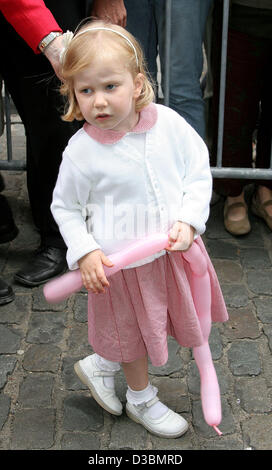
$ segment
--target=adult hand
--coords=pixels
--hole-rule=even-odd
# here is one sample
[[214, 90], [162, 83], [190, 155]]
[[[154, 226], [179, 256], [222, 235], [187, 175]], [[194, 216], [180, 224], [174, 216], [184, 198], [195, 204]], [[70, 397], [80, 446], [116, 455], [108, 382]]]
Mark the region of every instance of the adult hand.
[[186, 223], [182, 222], [176, 222], [173, 226], [170, 231], [168, 243], [169, 243], [169, 247], [167, 247], [167, 251], [184, 251], [188, 250], [191, 246], [193, 242], [195, 229], [190, 225]]
[[46, 48], [44, 51], [44, 54], [50, 62], [56, 74], [61, 81], [61, 68], [60, 57], [60, 53], [63, 47], [62, 40], [62, 34], [61, 36], [57, 36]]
[[108, 20], [125, 28], [126, 24], [127, 14], [125, 6], [123, 0], [94, 0], [92, 6], [91, 15], [102, 20]]

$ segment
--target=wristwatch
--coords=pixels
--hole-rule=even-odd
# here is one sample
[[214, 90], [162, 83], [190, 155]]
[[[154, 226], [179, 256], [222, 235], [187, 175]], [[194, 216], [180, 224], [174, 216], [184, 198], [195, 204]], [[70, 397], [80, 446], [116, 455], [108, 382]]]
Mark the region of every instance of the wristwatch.
[[63, 34], [60, 32], [51, 32], [46, 36], [45, 36], [39, 44], [38, 47], [39, 48], [41, 52], [45, 52], [44, 51], [54, 39]]

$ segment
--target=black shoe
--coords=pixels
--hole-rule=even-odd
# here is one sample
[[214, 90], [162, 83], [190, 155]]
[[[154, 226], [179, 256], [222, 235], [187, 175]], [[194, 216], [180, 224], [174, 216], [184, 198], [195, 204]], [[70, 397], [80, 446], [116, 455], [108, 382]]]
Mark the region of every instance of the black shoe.
[[3, 281], [0, 277], [0, 305], [4, 305], [14, 300], [15, 296], [15, 295], [11, 287], [7, 285], [5, 281]]
[[67, 269], [66, 256], [66, 251], [62, 249], [48, 246], [49, 247], [41, 247], [34, 256], [24, 268], [15, 275], [15, 280], [24, 285], [32, 287], [37, 286], [46, 282], [52, 278], [62, 273]]
[[0, 244], [9, 242], [13, 240], [17, 236], [19, 231], [14, 222], [12, 212], [8, 203], [8, 202], [4, 196], [0, 194]]

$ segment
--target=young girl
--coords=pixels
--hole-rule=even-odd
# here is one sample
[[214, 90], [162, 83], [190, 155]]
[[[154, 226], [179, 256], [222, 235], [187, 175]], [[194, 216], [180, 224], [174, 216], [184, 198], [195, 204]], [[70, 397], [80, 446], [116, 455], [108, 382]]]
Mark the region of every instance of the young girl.
[[[84, 285], [89, 291], [88, 321], [89, 341], [95, 353], [76, 364], [75, 369], [82, 381], [89, 386], [93, 396], [103, 408], [115, 415], [122, 414], [122, 405], [114, 390], [114, 376], [121, 362], [128, 386], [126, 411], [130, 418], [140, 423], [151, 432], [162, 437], [177, 437], [186, 432], [188, 425], [184, 418], [170, 410], [157, 397], [157, 389], [148, 382], [148, 356], [154, 366], [160, 366], [168, 362], [167, 335], [172, 334], [180, 344], [189, 347], [203, 344], [203, 337], [180, 250], [188, 250], [205, 230], [205, 223], [208, 217], [212, 183], [206, 146], [194, 130], [174, 110], [153, 103], [153, 90], [145, 70], [142, 51], [135, 38], [122, 28], [111, 24], [95, 21], [82, 27], [74, 36], [70, 33], [62, 58], [63, 94], [68, 97], [69, 105], [64, 120], [85, 119], [85, 125], [71, 139], [65, 151], [53, 197], [52, 211], [68, 248], [67, 259], [70, 270], [80, 268]], [[151, 234], [170, 231], [168, 249], [140, 261], [113, 275], [108, 282], [102, 266], [113, 266], [107, 256], [128, 246], [137, 240]], [[226, 320], [225, 303], [221, 301], [216, 317], [219, 321]], [[223, 297], [216, 278], [212, 286], [218, 297]]]

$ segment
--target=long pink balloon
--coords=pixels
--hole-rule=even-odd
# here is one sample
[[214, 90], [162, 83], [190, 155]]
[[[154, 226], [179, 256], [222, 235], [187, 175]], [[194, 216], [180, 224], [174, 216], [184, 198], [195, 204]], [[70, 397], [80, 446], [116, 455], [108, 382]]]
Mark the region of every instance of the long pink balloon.
[[[192, 295], [204, 338], [205, 342], [200, 346], [193, 348], [194, 357], [200, 374], [201, 386], [201, 398], [204, 417], [207, 423], [214, 428], [220, 436], [221, 432], [217, 427], [221, 421], [221, 408], [220, 391], [215, 370], [213, 363], [208, 341], [211, 328], [211, 296], [210, 279], [207, 267], [207, 261], [197, 244], [194, 242], [189, 250], [181, 253], [185, 260], [189, 263], [192, 275], [191, 278], [191, 287]], [[166, 248], [168, 244], [168, 235], [164, 234], [156, 234], [145, 239], [138, 241], [130, 247], [107, 257], [113, 262], [114, 266], [110, 268], [104, 266], [104, 270], [107, 277], [112, 275], [124, 267], [153, 254]], [[82, 280], [80, 270], [74, 270], [50, 281], [44, 287], [44, 296], [49, 303], [57, 303], [65, 299], [73, 293], [79, 291], [82, 287]]]
[[[111, 268], [104, 266], [104, 271], [107, 277], [112, 275], [126, 266], [158, 252], [164, 249], [168, 243], [168, 234], [155, 234], [145, 239], [140, 240], [129, 247], [117, 253], [112, 254], [107, 257], [115, 264]], [[80, 270], [74, 270], [50, 281], [44, 286], [44, 295], [48, 303], [57, 303], [63, 301], [73, 293], [79, 291], [83, 285]]]
[[200, 374], [201, 384], [201, 398], [204, 417], [207, 423], [214, 428], [217, 433], [221, 436], [221, 432], [217, 427], [221, 421], [221, 408], [220, 391], [216, 373], [213, 362], [208, 340], [211, 329], [211, 295], [210, 278], [207, 266], [207, 262], [198, 245], [195, 242], [187, 252], [182, 252], [183, 257], [189, 263], [192, 274], [192, 278], [190, 284], [194, 303], [201, 327], [205, 342], [200, 346], [193, 348], [194, 357]]

